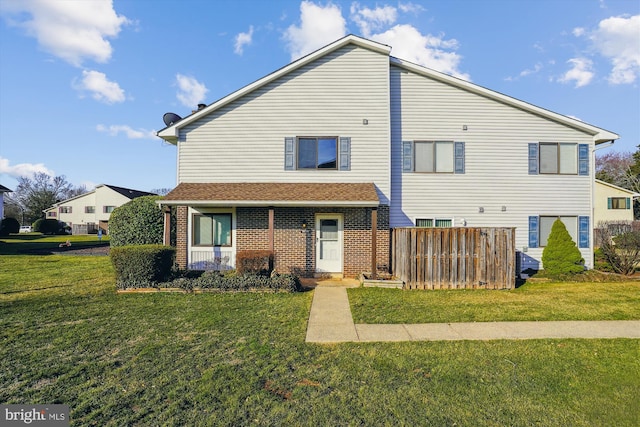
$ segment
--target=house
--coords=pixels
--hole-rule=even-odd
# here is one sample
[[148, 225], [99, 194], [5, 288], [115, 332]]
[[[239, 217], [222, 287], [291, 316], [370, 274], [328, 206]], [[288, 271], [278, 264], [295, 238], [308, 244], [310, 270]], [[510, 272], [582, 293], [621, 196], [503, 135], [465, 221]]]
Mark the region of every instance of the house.
[[615, 222], [634, 221], [633, 201], [640, 196], [640, 194], [612, 184], [595, 179], [594, 202], [594, 227], [598, 228], [598, 224], [604, 221]]
[[4, 217], [4, 193], [8, 192], [12, 192], [12, 190], [2, 185], [0, 185], [0, 219], [1, 221]]
[[177, 146], [177, 186], [159, 204], [177, 207], [177, 262], [181, 267], [194, 268], [233, 266], [237, 251], [251, 249], [274, 250], [276, 271], [304, 274], [331, 274], [353, 277], [364, 271], [385, 270], [389, 267], [390, 229], [397, 227], [442, 227], [489, 226], [516, 227], [516, 245], [522, 253], [522, 269], [538, 267], [552, 222], [559, 218], [564, 221], [590, 267], [592, 258], [592, 218], [593, 148], [598, 144], [619, 138], [614, 133], [389, 55], [392, 47], [349, 35], [288, 65], [158, 131], [158, 136]]
[[153, 193], [125, 188], [111, 185], [102, 184], [97, 186], [94, 190], [72, 198], [56, 203], [50, 208], [44, 211], [46, 219], [56, 219], [65, 223], [72, 228], [72, 234], [86, 234], [95, 233], [100, 229], [108, 233], [108, 222], [112, 211], [116, 208], [126, 203], [135, 198], [143, 196], [156, 195]]

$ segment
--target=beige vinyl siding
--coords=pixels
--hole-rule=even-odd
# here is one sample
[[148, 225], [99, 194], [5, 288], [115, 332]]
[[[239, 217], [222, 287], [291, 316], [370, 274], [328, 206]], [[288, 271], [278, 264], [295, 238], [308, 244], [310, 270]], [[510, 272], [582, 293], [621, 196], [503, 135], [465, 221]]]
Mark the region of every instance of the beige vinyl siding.
[[[602, 221], [634, 221], [633, 200], [634, 192], [624, 191], [614, 187], [599, 182], [595, 182], [594, 211], [594, 227], [598, 227], [598, 224]], [[630, 198], [630, 209], [608, 209], [608, 198]]]
[[[454, 225], [516, 227], [516, 245], [520, 251], [528, 245], [528, 217], [534, 215], [591, 215], [591, 176], [567, 175], [528, 175], [528, 143], [541, 142], [586, 143], [593, 147], [593, 136], [488, 98], [465, 91], [397, 67], [391, 66], [392, 184], [391, 227], [415, 225], [415, 218], [436, 217], [454, 219]], [[436, 174], [402, 173], [402, 140], [449, 140], [465, 142], [465, 174]], [[529, 248], [526, 254], [540, 261], [542, 248]], [[591, 266], [591, 249], [581, 249], [587, 264]], [[593, 168], [590, 156], [589, 172], [592, 176]], [[478, 211], [482, 206], [484, 213]]]
[[[389, 119], [389, 60], [388, 56], [349, 44], [258, 89], [181, 129], [178, 145], [178, 182], [374, 182], [379, 190], [382, 203], [388, 203], [390, 187], [389, 154], [390, 150]], [[331, 136], [351, 138], [351, 171], [324, 170], [284, 171], [284, 137]], [[363, 119], [368, 119], [368, 125], [363, 125]]]

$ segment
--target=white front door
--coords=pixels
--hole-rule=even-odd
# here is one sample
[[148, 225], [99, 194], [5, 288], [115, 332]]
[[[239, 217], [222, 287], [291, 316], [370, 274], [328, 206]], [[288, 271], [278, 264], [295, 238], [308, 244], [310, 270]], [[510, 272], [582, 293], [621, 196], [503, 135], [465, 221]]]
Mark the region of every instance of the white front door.
[[316, 217], [316, 272], [340, 273], [343, 271], [342, 266], [343, 238], [343, 220], [342, 215], [336, 214], [318, 214]]

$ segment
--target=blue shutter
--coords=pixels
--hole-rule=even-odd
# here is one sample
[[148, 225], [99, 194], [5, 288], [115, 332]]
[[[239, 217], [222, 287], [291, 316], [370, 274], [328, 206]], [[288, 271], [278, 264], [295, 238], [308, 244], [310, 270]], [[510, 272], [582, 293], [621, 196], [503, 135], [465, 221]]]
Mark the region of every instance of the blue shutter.
[[528, 165], [529, 174], [538, 175], [538, 143], [528, 143], [528, 161], [529, 167]]
[[608, 209], [612, 209], [612, 198], [610, 197], [608, 198], [607, 199], [607, 203]]
[[631, 200], [630, 198], [626, 198], [626, 209], [631, 209]]
[[339, 170], [344, 171], [350, 171], [350, 147], [351, 137], [339, 137]]
[[539, 233], [538, 228], [539, 216], [529, 216], [529, 248], [538, 248], [538, 241]]
[[455, 147], [454, 151], [455, 155], [455, 174], [465, 174], [465, 142], [454, 142]]
[[285, 137], [285, 164], [284, 170], [295, 170], [295, 138], [291, 137]]
[[578, 144], [578, 156], [579, 166], [578, 171], [579, 175], [589, 175], [589, 144]]
[[589, 216], [578, 216], [579, 228], [579, 248], [589, 248], [589, 237], [590, 233], [589, 222]]
[[413, 172], [413, 141], [402, 141], [402, 172]]

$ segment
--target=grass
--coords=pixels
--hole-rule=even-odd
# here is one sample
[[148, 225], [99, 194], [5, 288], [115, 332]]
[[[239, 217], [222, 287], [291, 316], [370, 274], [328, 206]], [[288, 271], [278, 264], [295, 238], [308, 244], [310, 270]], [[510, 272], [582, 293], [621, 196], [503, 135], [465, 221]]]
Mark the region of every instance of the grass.
[[560, 283], [528, 283], [514, 290], [497, 291], [493, 290], [439, 290], [435, 291], [368, 288], [347, 289], [355, 323], [409, 323], [472, 322], [505, 321], [592, 320], [623, 320], [640, 319], [640, 280], [627, 282], [595, 283], [590, 282]]
[[330, 425], [587, 426], [598, 425], [637, 426], [640, 418], [636, 395], [640, 387], [640, 347], [637, 340], [552, 340], [463, 342], [307, 344], [303, 341], [313, 292], [293, 294], [116, 294], [112, 267], [107, 257], [18, 255], [3, 255], [0, 260], [0, 403], [63, 403], [71, 405], [71, 425]]
[[109, 236], [103, 236], [101, 241], [99, 241], [97, 235], [55, 235], [51, 236], [38, 233], [25, 233], [23, 234], [13, 234], [9, 236], [0, 237], [0, 255], [12, 255], [45, 251], [58, 248], [59, 244], [67, 241], [71, 242], [72, 248], [84, 248], [104, 245], [109, 242]]

